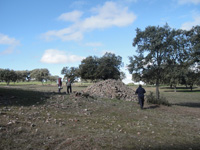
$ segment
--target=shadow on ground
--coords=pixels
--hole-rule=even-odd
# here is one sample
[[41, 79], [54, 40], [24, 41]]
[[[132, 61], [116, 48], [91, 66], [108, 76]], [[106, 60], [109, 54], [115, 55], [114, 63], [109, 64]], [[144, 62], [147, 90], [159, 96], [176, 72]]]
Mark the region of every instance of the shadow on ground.
[[14, 105], [19, 106], [26, 106], [37, 105], [44, 104], [48, 98], [52, 95], [47, 92], [43, 92], [20, 89], [6, 88], [1, 87], [0, 90], [0, 106], [10, 106]]
[[[196, 92], [200, 92], [200, 89], [199, 91], [198, 87], [193, 87], [192, 91], [191, 90], [190, 88], [186, 87], [177, 87], [176, 90], [176, 92]], [[159, 89], [164, 89], [165, 91], [163, 92], [174, 92], [174, 88], [166, 87], [162, 87]]]
[[182, 102], [180, 103], [176, 103], [172, 105], [184, 106], [187, 107], [200, 108], [200, 103], [198, 102]]
[[[185, 89], [187, 90], [178, 90], [175, 92], [190, 92], [188, 93], [192, 92], [190, 93], [195, 93], [199, 92], [200, 94], [200, 90], [191, 90], [193, 91], [189, 90]], [[174, 92], [174, 89], [170, 89], [172, 90], [166, 90], [163, 92]]]
[[193, 91], [189, 90], [183, 90], [179, 91], [176, 92], [200, 92], [200, 90], [191, 90]]
[[142, 108], [146, 110], [147, 109], [155, 109], [159, 107], [159, 105], [152, 105], [150, 106]]
[[125, 147], [122, 147], [122, 149], [127, 150], [141, 149], [148, 150], [191, 150], [189, 149], [194, 150], [199, 150], [200, 144], [196, 142], [194, 143], [190, 143], [180, 144], [182, 145], [178, 144], [174, 144], [170, 145], [171, 144], [166, 145], [168, 144], [164, 145], [158, 145], [158, 147], [155, 143], [155, 145], [150, 147], [146, 147], [141, 145], [141, 147], [137, 147], [133, 146], [134, 147], [127, 147], [129, 148]]

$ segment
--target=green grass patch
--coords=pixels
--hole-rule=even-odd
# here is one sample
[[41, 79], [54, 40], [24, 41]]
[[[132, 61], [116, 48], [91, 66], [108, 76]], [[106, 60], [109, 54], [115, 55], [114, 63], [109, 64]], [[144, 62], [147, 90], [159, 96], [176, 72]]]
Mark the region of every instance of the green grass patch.
[[[21, 101], [10, 105], [4, 105], [0, 104], [0, 149], [19, 149], [23, 150], [30, 149], [58, 150], [69, 149], [77, 149], [81, 150], [88, 149], [104, 149], [108, 150], [113, 149], [139, 149], [143, 150], [150, 149], [150, 150], [161, 149], [165, 150], [172, 149], [199, 149], [200, 133], [199, 118], [200, 110], [198, 105], [185, 106], [179, 105], [185, 103], [200, 103], [198, 92], [171, 92], [164, 88], [160, 90], [161, 94], [165, 96], [173, 105], [169, 107], [164, 106], [154, 107], [158, 105], [145, 103], [143, 111], [136, 102], [117, 100], [93, 98], [89, 97], [75, 97], [63, 93], [59, 94], [53, 91], [57, 91], [57, 86], [27, 85], [22, 86], [11, 86], [0, 87], [0, 102], [7, 100], [16, 101]], [[144, 87], [148, 94], [154, 91], [156, 87]], [[85, 87], [72, 86], [73, 90], [83, 90]], [[39, 100], [43, 103], [38, 104]], [[67, 89], [64, 87], [63, 92]], [[138, 87], [134, 86], [133, 89]]]

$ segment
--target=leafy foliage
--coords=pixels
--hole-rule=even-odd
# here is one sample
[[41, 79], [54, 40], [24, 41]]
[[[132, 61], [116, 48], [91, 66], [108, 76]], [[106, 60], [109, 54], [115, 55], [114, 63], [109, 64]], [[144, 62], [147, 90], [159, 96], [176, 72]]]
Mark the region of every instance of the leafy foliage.
[[157, 99], [153, 93], [154, 92], [150, 92], [146, 97], [147, 99], [147, 103], [154, 104], [163, 105], [167, 106], [171, 106], [171, 105], [167, 100], [165, 97], [161, 96], [160, 99]]
[[200, 61], [200, 41], [199, 43], [200, 39], [200, 26], [196, 26], [194, 27], [189, 31], [186, 33], [189, 34], [190, 38], [190, 40], [192, 47], [191, 52], [192, 50], [192, 55], [191, 53], [193, 64], [196, 62], [199, 63]]
[[17, 78], [17, 75], [14, 70], [6, 69], [1, 69], [0, 72], [0, 79], [1, 81], [5, 81], [7, 84], [8, 86], [11, 81], [16, 82]]
[[22, 70], [24, 71], [16, 71], [17, 76], [17, 80], [18, 82], [21, 81], [23, 82], [30, 79], [30, 71], [26, 70]]
[[97, 78], [105, 80], [108, 79], [120, 79], [120, 67], [122, 62], [122, 58], [119, 56], [115, 56], [115, 54], [110, 53], [106, 53], [104, 56], [99, 59], [99, 64], [97, 70]]
[[65, 76], [63, 77], [70, 78], [72, 82], [78, 79], [79, 75], [78, 72], [78, 68], [72, 67], [71, 68], [67, 67], [63, 67], [62, 71], [61, 69], [61, 74], [62, 74]]
[[90, 56], [82, 60], [80, 65], [79, 66], [79, 73], [81, 78], [84, 79], [88, 79], [93, 81], [93, 80], [97, 79], [97, 69], [99, 65], [99, 58]]
[[169, 52], [168, 54], [169, 48], [169, 43], [170, 43], [172, 39], [171, 34], [170, 36], [171, 30], [170, 28], [167, 24], [163, 27], [159, 27], [151, 26], [147, 27], [144, 31], [139, 30], [141, 29], [136, 29], [137, 34], [133, 42], [133, 46], [137, 46], [137, 51], [138, 55], [137, 56], [129, 57], [130, 63], [128, 66], [129, 70], [130, 73], [134, 75], [132, 76], [135, 77], [137, 81], [141, 80], [147, 83], [151, 83], [156, 84], [157, 88], [156, 89], [156, 96], [158, 100], [159, 98], [159, 91], [158, 87], [161, 82], [164, 75], [163, 76], [164, 65], [168, 58]]
[[193, 27], [190, 31], [171, 29], [167, 24], [162, 27], [148, 26], [143, 32], [139, 29], [135, 30], [137, 34], [133, 42], [133, 46], [137, 47], [137, 55], [129, 57], [130, 63], [128, 66], [129, 71], [132, 75], [132, 79], [137, 82], [142, 81], [149, 84], [156, 84], [156, 98], [159, 99], [159, 87], [160, 83], [172, 85], [176, 90], [176, 86], [183, 83], [186, 85], [193, 85], [192, 81], [187, 79], [189, 79], [191, 75], [194, 81], [198, 81], [198, 77], [199, 70], [194, 71], [194, 67], [191, 72], [191, 68], [194, 64], [199, 62], [200, 58], [200, 52], [199, 54], [200, 47], [199, 40], [199, 36], [200, 26]]
[[58, 76], [49, 76], [48, 79], [52, 82], [57, 82], [57, 79], [60, 77]]
[[95, 56], [94, 57], [90, 56], [83, 60], [79, 66], [79, 73], [81, 78], [84, 79], [96, 80], [101, 79], [105, 80], [108, 79], [119, 79], [122, 77], [123, 79], [124, 75], [122, 74], [120, 74], [120, 67], [122, 63], [122, 59], [121, 57], [111, 53], [106, 53], [103, 57], [99, 58]]
[[36, 80], [41, 82], [45, 80], [47, 81], [50, 74], [48, 69], [35, 69], [33, 70], [32, 70], [30, 74], [31, 78], [35, 78]]

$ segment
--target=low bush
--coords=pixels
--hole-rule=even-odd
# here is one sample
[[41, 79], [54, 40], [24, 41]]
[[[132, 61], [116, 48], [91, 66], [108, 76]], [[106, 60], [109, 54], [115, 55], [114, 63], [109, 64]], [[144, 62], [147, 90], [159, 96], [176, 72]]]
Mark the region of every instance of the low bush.
[[135, 84], [133, 83], [128, 83], [127, 86], [135, 86]]
[[147, 101], [147, 103], [156, 104], [160, 105], [171, 106], [171, 105], [166, 98], [162, 96], [158, 99], [157, 99], [153, 93], [154, 92], [150, 92], [146, 97]]

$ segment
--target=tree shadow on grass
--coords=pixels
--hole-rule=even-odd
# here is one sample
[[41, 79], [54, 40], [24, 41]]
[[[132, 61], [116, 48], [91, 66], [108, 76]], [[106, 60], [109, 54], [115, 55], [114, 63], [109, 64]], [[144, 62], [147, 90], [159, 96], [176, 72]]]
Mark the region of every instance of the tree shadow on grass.
[[[200, 92], [200, 89], [199, 91], [198, 87], [193, 87], [192, 91], [191, 90], [189, 87], [177, 87], [176, 90], [176, 92], [196, 92]], [[166, 87], [162, 87], [159, 89], [164, 89], [164, 92], [174, 92], [174, 88]]]
[[[190, 90], [190, 87], [176, 87], [176, 89], [186, 89]], [[173, 88], [169, 87], [160, 87], [160, 89], [175, 89], [172, 87]], [[199, 87], [193, 87], [193, 89], [197, 89]]]
[[189, 90], [182, 90], [180, 91], [176, 91], [179, 92], [189, 92], [193, 93], [198, 92], [200, 93], [200, 90], [191, 90], [193, 91]]
[[20, 89], [6, 88], [0, 88], [0, 106], [24, 106], [39, 105], [44, 104], [46, 101], [50, 96], [48, 93], [49, 92], [43, 92], [27, 90]]
[[152, 105], [150, 106], [142, 108], [146, 110], [147, 109], [155, 109], [159, 107], [159, 105]]
[[182, 102], [180, 103], [176, 103], [172, 105], [175, 105], [180, 106], [191, 107], [196, 108], [200, 108], [200, 102]]
[[166, 144], [160, 144], [160, 145], [158, 144], [154, 145], [154, 143], [151, 147], [147, 146], [136, 146], [134, 144], [132, 148], [130, 145], [127, 149], [127, 147], [122, 147], [122, 149], [127, 150], [141, 149], [141, 147], [143, 148], [142, 149], [158, 150], [184, 150], [188, 149], [195, 150], [199, 150], [200, 144], [196, 142], [192, 143], [193, 142], [185, 142], [187, 143], [173, 144], [174, 145]]
[[163, 92], [174, 92], [175, 94], [177, 91], [177, 93], [182, 92], [187, 93], [185, 92], [190, 93], [198, 93], [199, 92], [200, 94], [200, 90], [192, 90], [192, 91], [188, 89], [189, 90], [178, 90], [175, 92], [174, 91], [174, 89], [170, 89], [172, 90], [166, 90]]

